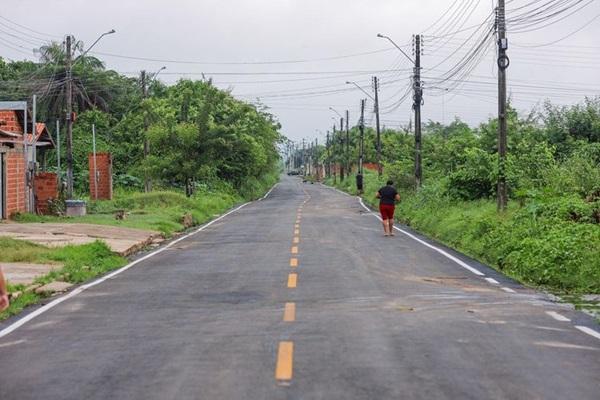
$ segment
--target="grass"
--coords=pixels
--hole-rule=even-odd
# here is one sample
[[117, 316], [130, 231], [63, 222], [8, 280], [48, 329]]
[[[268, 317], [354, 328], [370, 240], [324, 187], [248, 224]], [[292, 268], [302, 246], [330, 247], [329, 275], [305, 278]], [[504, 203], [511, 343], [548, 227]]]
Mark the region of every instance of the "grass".
[[[0, 247], [2, 251], [0, 255], [0, 263], [5, 262], [46, 263], [63, 265], [63, 267], [36, 279], [34, 283], [45, 284], [57, 280], [78, 284], [125, 265], [128, 260], [113, 253], [105, 243], [98, 241], [84, 245], [72, 246], [67, 246], [60, 248], [50, 248], [25, 241], [8, 238], [0, 238]], [[43, 296], [30, 292], [24, 292], [10, 305], [9, 309], [0, 314], [0, 321], [18, 313], [26, 306], [37, 303]], [[23, 285], [9, 285], [9, 293], [13, 293], [24, 289]]]
[[[201, 193], [189, 198], [180, 193], [169, 191], [158, 191], [149, 193], [135, 193], [121, 194], [113, 200], [105, 201], [92, 201], [88, 203], [88, 215], [74, 218], [70, 217], [42, 216], [30, 214], [21, 214], [16, 217], [16, 221], [25, 223], [36, 222], [83, 223], [117, 226], [158, 231], [166, 237], [170, 237], [176, 232], [184, 230], [182, 220], [185, 213], [191, 213], [194, 224], [201, 224], [211, 219], [241, 201], [240, 197], [232, 194], [214, 193]], [[127, 213], [125, 220], [117, 220], [114, 213], [118, 210], [123, 210]]]
[[[549, 199], [546, 203], [521, 206], [513, 201], [506, 213], [498, 214], [494, 200], [460, 201], [449, 198], [434, 187], [425, 186], [418, 192], [400, 190], [403, 200], [397, 207], [397, 219], [416, 230], [503, 272], [514, 279], [531, 286], [546, 289], [558, 295], [600, 294], [600, 258], [597, 253], [600, 246], [600, 226], [594, 223], [575, 221], [554, 212], [557, 204], [562, 204], [565, 199]], [[377, 203], [374, 193], [384, 184], [386, 177], [379, 178], [368, 170], [365, 175], [365, 189], [363, 197], [365, 203], [375, 207]], [[338, 181], [335, 186], [352, 194], [356, 193], [354, 176], [342, 183]]]

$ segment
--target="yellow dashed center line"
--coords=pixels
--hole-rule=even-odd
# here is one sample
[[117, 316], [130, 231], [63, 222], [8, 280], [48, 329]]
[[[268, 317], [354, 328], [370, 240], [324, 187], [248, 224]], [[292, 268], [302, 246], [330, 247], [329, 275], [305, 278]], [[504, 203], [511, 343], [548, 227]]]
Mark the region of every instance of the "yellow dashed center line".
[[296, 306], [295, 303], [293, 303], [289, 302], [285, 304], [284, 314], [283, 318], [284, 322], [291, 322], [295, 321], [296, 310]]
[[290, 273], [288, 276], [287, 288], [296, 288], [297, 286], [297, 274], [295, 273]]
[[294, 232], [295, 235], [299, 235], [300, 234], [300, 230], [299, 229], [295, 229]]
[[294, 244], [298, 244], [300, 242], [300, 238], [296, 236], [295, 238], [294, 236], [293, 242]]
[[291, 249], [291, 253], [294, 254], [298, 254], [298, 246], [293, 246]]
[[284, 341], [279, 343], [276, 369], [275, 376], [277, 380], [291, 380], [293, 371], [293, 353], [294, 347], [293, 342], [288, 342]]
[[290, 267], [297, 267], [298, 265], [298, 259], [296, 258], [291, 258], [290, 261]]

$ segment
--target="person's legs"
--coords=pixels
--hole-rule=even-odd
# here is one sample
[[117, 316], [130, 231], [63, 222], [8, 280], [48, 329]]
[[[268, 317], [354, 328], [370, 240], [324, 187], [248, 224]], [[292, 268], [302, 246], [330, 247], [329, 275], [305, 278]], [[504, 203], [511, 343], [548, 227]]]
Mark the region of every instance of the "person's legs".
[[388, 229], [389, 235], [394, 236], [395, 236], [393, 228], [394, 224], [394, 214], [395, 208], [394, 206], [390, 206], [388, 212]]
[[385, 219], [382, 220], [384, 231], [384, 236], [388, 236], [389, 234], [389, 220]]

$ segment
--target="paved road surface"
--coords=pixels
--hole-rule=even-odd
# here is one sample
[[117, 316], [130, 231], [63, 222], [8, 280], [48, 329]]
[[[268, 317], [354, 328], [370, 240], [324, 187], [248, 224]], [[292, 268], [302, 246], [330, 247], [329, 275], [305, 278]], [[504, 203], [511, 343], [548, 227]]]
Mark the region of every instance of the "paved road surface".
[[63, 302], [0, 339], [0, 399], [417, 399], [600, 399], [600, 340], [575, 327], [595, 327], [587, 317], [550, 302], [543, 296], [521, 287], [462, 257], [485, 276], [479, 276], [435, 250], [403, 234], [384, 239], [378, 221], [353, 198], [319, 185], [306, 185], [286, 177], [267, 199], [247, 206], [126, 271]]

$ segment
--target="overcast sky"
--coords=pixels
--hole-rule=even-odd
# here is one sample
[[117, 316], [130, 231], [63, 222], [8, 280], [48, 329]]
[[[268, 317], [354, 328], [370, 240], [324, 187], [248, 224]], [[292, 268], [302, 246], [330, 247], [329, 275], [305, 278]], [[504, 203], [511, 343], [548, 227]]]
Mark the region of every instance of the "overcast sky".
[[[497, 72], [494, 45], [488, 45], [489, 51], [469, 76], [459, 75], [443, 82], [439, 80], [473, 48], [478, 34], [473, 26], [482, 24], [490, 14], [495, 3], [490, 0], [331, 0], [327, 1], [305, 0], [111, 0], [98, 1], [68, 0], [20, 0], [0, 9], [0, 16], [38, 32], [29, 31], [0, 18], [0, 56], [9, 59], [33, 59], [32, 48], [46, 40], [61, 40], [67, 32], [89, 45], [103, 32], [114, 28], [118, 33], [105, 37], [94, 49], [95, 55], [104, 60], [108, 68], [133, 76], [141, 70], [156, 71], [163, 65], [168, 68], [158, 76], [163, 82], [172, 83], [183, 76], [200, 80], [202, 72], [222, 88], [229, 88], [237, 98], [265, 103], [283, 125], [283, 133], [294, 140], [313, 138], [331, 128], [337, 116], [329, 107], [343, 113], [348, 108], [352, 125], [358, 120], [359, 103], [366, 95], [344, 83], [348, 80], [355, 81], [371, 94], [370, 76], [377, 75], [381, 81], [382, 124], [396, 128], [407, 125], [411, 117], [411, 97], [398, 104], [399, 99], [410, 89], [411, 63], [386, 40], [375, 37], [378, 32], [391, 36], [412, 57], [412, 34], [425, 33], [423, 58], [424, 94], [423, 120], [448, 121], [457, 116], [474, 126], [496, 113], [494, 80]], [[600, 0], [586, 0], [591, 3], [583, 10], [539, 30], [517, 33], [530, 28], [531, 16], [525, 16], [520, 25], [509, 26], [510, 49], [509, 88], [513, 102], [519, 110], [527, 111], [547, 98], [558, 104], [569, 104], [600, 93]], [[513, 10], [537, 0], [509, 0], [508, 8]], [[369, 99], [366, 120], [373, 125], [373, 102]], [[553, 45], [531, 48], [569, 36]], [[157, 61], [129, 59], [122, 56], [161, 60]], [[238, 65], [217, 63], [264, 63]], [[509, 12], [509, 18], [520, 11]], [[473, 40], [463, 42], [473, 34]]]

